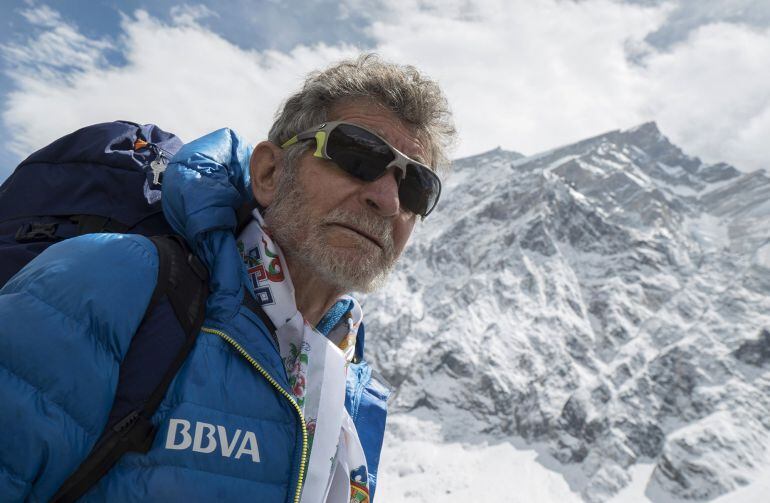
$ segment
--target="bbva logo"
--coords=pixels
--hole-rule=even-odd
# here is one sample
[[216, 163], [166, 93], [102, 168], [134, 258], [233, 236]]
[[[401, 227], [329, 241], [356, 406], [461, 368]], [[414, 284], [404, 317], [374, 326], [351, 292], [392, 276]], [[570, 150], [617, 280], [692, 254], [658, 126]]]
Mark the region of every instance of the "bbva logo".
[[174, 418], [170, 419], [165, 448], [172, 450], [185, 450], [191, 447], [194, 452], [209, 454], [214, 452], [219, 446], [221, 456], [230, 458], [235, 451], [234, 459], [239, 459], [244, 455], [249, 455], [254, 463], [260, 463], [260, 457], [256, 435], [250, 431], [243, 432], [238, 428], [230, 438], [224, 426], [211, 424], [203, 422], [195, 422], [194, 432], [191, 436], [190, 431], [192, 427], [190, 421]]

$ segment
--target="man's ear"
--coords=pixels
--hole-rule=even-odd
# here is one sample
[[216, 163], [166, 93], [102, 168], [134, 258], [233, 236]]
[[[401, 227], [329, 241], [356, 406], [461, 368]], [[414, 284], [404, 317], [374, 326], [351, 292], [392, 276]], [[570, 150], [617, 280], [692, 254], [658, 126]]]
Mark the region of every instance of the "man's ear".
[[273, 201], [282, 170], [283, 151], [276, 145], [269, 141], [262, 141], [254, 147], [250, 159], [250, 171], [251, 189], [258, 203], [263, 207], [268, 207]]

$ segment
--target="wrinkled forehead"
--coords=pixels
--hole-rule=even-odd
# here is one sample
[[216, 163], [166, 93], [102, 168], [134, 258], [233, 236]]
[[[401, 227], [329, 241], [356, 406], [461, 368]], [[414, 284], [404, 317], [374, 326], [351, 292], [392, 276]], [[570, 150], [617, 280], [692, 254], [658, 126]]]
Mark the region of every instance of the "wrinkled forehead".
[[429, 151], [424, 140], [420, 136], [412, 125], [402, 120], [391, 110], [372, 99], [355, 98], [334, 105], [329, 109], [328, 121], [343, 121], [362, 126], [378, 135], [404, 154], [414, 160], [424, 164], [429, 164]]

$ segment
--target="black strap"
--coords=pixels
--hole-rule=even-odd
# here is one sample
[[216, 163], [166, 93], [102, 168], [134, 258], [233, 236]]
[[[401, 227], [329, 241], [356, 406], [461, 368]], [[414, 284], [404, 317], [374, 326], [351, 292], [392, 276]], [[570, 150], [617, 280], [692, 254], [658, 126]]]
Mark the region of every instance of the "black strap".
[[78, 214], [79, 215], [59, 216], [54, 215], [33, 217], [38, 220], [26, 221], [18, 228], [14, 239], [19, 243], [27, 243], [45, 241], [53, 242], [75, 236], [93, 233], [124, 233], [130, 230], [130, 226], [114, 219], [102, 215]]
[[157, 282], [148, 311], [163, 297], [167, 297], [186, 336], [183, 344], [156, 387], [141, 406], [116, 423], [111, 430], [102, 435], [101, 439], [78, 468], [64, 483], [51, 501], [59, 503], [74, 502], [107, 473], [122, 455], [130, 451], [145, 453], [149, 450], [155, 435], [155, 429], [151, 422], [151, 418], [157, 409], [166, 393], [171, 382], [189, 354], [205, 317], [205, 306], [208, 293], [208, 272], [204, 265], [192, 254], [180, 236], [159, 236], [150, 238], [158, 249], [159, 265]]
[[277, 330], [271, 319], [268, 316], [263, 309], [257, 302], [254, 298], [248, 291], [244, 291], [243, 305], [244, 305], [251, 311], [258, 316], [272, 334], [275, 334]]
[[259, 207], [263, 210], [256, 201], [252, 201], [254, 202], [246, 203], [236, 210], [236, 218], [237, 224], [235, 232], [236, 236], [240, 235], [243, 230], [253, 219], [252, 213], [254, 209]]
[[259, 317], [270, 333], [272, 340], [277, 350], [279, 347], [277, 333], [277, 329], [272, 321], [261, 306], [257, 302], [248, 291], [245, 291], [243, 301], [242, 299], [242, 304]]
[[71, 216], [70, 220], [78, 225], [78, 235], [94, 233], [126, 233], [131, 227], [112, 218], [99, 215], [80, 214]]

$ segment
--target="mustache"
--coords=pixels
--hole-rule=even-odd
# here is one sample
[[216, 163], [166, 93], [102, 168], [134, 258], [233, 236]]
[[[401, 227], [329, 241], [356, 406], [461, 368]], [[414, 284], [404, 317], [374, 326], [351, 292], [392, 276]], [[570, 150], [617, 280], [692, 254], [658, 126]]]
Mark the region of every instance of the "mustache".
[[343, 224], [362, 231], [378, 239], [382, 244], [384, 253], [389, 257], [394, 255], [394, 242], [392, 225], [388, 220], [369, 213], [353, 214], [342, 209], [338, 208], [331, 211], [322, 221], [323, 224]]

